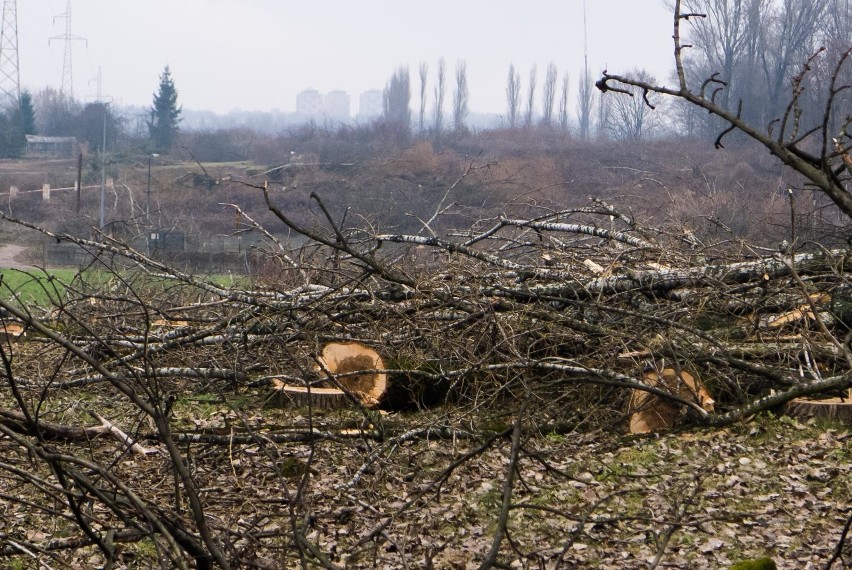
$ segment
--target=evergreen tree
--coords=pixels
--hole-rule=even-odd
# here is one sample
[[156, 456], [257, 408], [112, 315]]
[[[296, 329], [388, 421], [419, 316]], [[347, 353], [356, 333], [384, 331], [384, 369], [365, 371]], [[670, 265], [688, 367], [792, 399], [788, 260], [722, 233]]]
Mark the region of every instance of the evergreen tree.
[[166, 66], [161, 76], [158, 90], [154, 97], [151, 112], [151, 118], [148, 122], [149, 133], [155, 150], [162, 153], [170, 152], [177, 136], [182, 108], [177, 105], [177, 98], [178, 94], [168, 66]]
[[21, 94], [18, 108], [11, 111], [3, 117], [0, 123], [0, 156], [7, 157], [19, 157], [24, 154], [26, 147], [26, 134], [35, 134], [35, 116], [31, 94], [25, 91]]
[[18, 139], [20, 134], [18, 129], [14, 123], [7, 114], [0, 114], [0, 158], [11, 158], [20, 156]]
[[20, 101], [20, 116], [21, 128], [24, 135], [28, 134], [33, 135], [37, 133], [36, 121], [32, 95], [27, 91], [21, 92]]

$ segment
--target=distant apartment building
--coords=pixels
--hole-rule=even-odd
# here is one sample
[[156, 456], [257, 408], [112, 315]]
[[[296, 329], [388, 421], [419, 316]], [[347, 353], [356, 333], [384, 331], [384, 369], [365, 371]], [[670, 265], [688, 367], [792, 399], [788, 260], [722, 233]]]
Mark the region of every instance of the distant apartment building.
[[347, 122], [351, 119], [350, 108], [350, 95], [343, 90], [334, 90], [324, 95], [315, 89], [308, 89], [297, 94], [296, 109], [298, 115], [311, 120], [324, 120], [334, 122]]
[[359, 111], [358, 116], [359, 120], [364, 121], [374, 119], [381, 116], [383, 112], [383, 92], [380, 90], [369, 90], [361, 93], [359, 100]]
[[341, 90], [335, 90], [326, 94], [324, 98], [324, 112], [327, 119], [336, 122], [348, 122], [350, 118], [350, 98], [349, 94]]
[[319, 118], [323, 112], [323, 96], [317, 90], [309, 89], [301, 92], [297, 94], [296, 109], [297, 113], [306, 117], [315, 118]]

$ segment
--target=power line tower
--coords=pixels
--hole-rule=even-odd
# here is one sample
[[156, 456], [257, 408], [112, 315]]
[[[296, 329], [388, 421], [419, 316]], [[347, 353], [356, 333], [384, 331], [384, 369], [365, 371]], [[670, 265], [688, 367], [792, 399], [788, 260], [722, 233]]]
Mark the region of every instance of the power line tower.
[[62, 82], [60, 91], [60, 95], [66, 97], [69, 101], [73, 100], [73, 85], [72, 62], [72, 46], [74, 41], [84, 41], [87, 45], [87, 41], [84, 37], [74, 36], [71, 32], [71, 0], [68, 0], [65, 13], [57, 15], [54, 19], [65, 17], [65, 34], [51, 37], [48, 41], [59, 40], [64, 40], [64, 55], [62, 77]]
[[17, 21], [17, 11], [16, 0], [4, 0], [2, 16], [2, 29], [0, 29], [0, 108], [8, 111], [18, 109], [20, 104], [20, 88], [19, 65]]

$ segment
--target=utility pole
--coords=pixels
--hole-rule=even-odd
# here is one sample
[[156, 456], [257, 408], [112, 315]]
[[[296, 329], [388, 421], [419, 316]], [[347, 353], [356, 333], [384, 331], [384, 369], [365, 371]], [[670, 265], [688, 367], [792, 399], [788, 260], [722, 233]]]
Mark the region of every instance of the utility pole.
[[[590, 78], [588, 63], [588, 42], [587, 23], [586, 0], [583, 0], [583, 17], [584, 51], [584, 70], [582, 82], [588, 82]], [[591, 105], [590, 101], [583, 102], [588, 106], [584, 110], [583, 124], [581, 126], [581, 139], [588, 140], [590, 136], [591, 124]], [[587, 84], [585, 89], [592, 89]]]
[[150, 211], [151, 189], [151, 178], [152, 162], [153, 158], [158, 158], [160, 154], [154, 153], [148, 156], [147, 182], [146, 203], [146, 219], [149, 226], [150, 226]]
[[18, 110], [20, 106], [20, 83], [17, 22], [17, 9], [16, 0], [4, 0], [2, 15], [2, 29], [0, 29], [0, 108], [6, 111]]
[[103, 113], [103, 122], [102, 143], [100, 153], [101, 186], [100, 191], [99, 222], [99, 231], [103, 231], [105, 224], [105, 184], [106, 180], [105, 171], [105, 152], [107, 127], [108, 101], [106, 101], [102, 92], [102, 76], [101, 69], [99, 66], [98, 73], [96, 80], [97, 87], [96, 101], [102, 105]]
[[87, 46], [87, 40], [81, 37], [75, 36], [71, 33], [71, 0], [68, 0], [65, 13], [54, 16], [54, 23], [57, 18], [65, 17], [65, 34], [51, 37], [48, 41], [59, 40], [64, 40], [64, 57], [60, 95], [66, 97], [69, 101], [73, 101], [73, 85], [72, 62], [72, 45], [74, 41], [85, 41]]

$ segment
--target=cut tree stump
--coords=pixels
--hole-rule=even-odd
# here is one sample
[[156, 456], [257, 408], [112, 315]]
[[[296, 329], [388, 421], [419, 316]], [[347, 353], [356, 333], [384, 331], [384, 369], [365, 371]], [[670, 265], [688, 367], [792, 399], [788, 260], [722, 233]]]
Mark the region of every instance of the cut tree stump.
[[338, 376], [337, 380], [343, 388], [357, 396], [366, 407], [376, 407], [387, 389], [387, 374], [382, 372], [366, 372], [358, 374], [351, 374], [356, 372], [381, 370], [385, 368], [384, 361], [376, 351], [358, 342], [352, 342], [338, 343], [327, 343], [318, 359], [321, 368], [325, 368], [332, 374]]
[[347, 392], [359, 400], [362, 405], [368, 408], [378, 407], [387, 389], [387, 373], [376, 372], [385, 368], [384, 361], [376, 351], [358, 342], [334, 342], [326, 345], [317, 359], [318, 363], [315, 369], [323, 375], [329, 374], [333, 375], [340, 387], [326, 385], [309, 389], [304, 386], [289, 385], [279, 381], [273, 381], [274, 388], [273, 401], [278, 400], [281, 404], [306, 405], [310, 404], [317, 408], [334, 409], [352, 405]]
[[7, 322], [7, 323], [0, 325], [0, 341], [13, 343], [17, 342], [25, 336], [25, 329], [23, 325], [17, 323]]
[[783, 410], [785, 414], [801, 419], [820, 418], [841, 422], [847, 425], [852, 425], [852, 389], [850, 389], [845, 397], [839, 397], [824, 399], [808, 399], [802, 398], [791, 400], [785, 404]]
[[352, 404], [342, 389], [323, 387], [313, 387], [309, 390], [306, 386], [287, 385], [277, 379], [273, 379], [273, 394], [268, 403], [274, 407], [284, 407], [288, 406], [303, 407], [311, 406], [316, 409], [339, 409]]
[[[682, 416], [685, 407], [672, 402], [659, 395], [638, 389], [634, 389], [629, 404], [629, 433], [634, 434], [648, 433], [672, 428]], [[695, 402], [708, 412], [714, 411], [714, 401], [700, 380], [685, 370], [678, 371], [672, 368], [666, 368], [660, 371], [652, 369], [644, 371], [643, 381], [650, 386], [661, 388], [685, 400]]]

